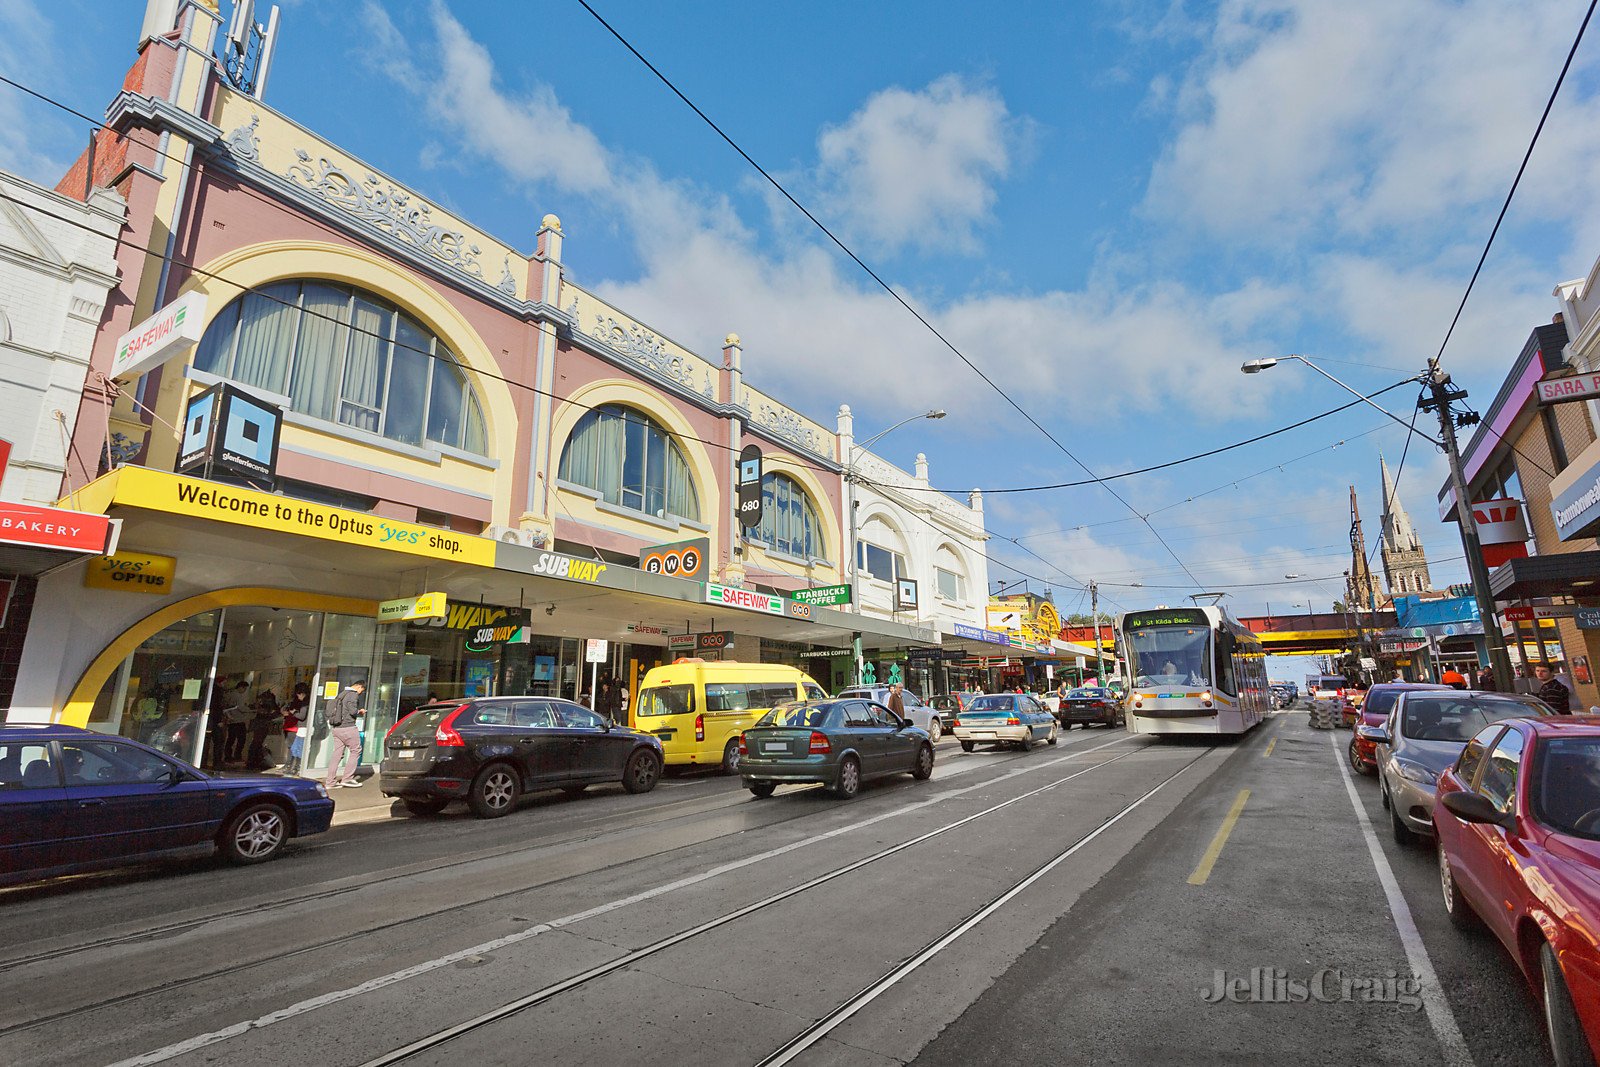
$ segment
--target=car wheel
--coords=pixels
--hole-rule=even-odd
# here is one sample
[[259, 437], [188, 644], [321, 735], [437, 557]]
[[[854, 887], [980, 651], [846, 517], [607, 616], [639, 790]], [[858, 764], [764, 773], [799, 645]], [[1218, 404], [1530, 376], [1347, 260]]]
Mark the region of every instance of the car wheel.
[[931, 744], [923, 744], [919, 749], [916, 763], [911, 772], [914, 779], [921, 780], [928, 780], [932, 775], [934, 763], [934, 751]]
[[1389, 811], [1391, 807], [1391, 803], [1386, 784], [1380, 772], [1379, 774], [1380, 782], [1380, 799], [1383, 810]]
[[738, 737], [731, 738], [725, 747], [721, 763], [722, 774], [731, 775], [737, 774], [740, 761]]
[[626, 791], [633, 794], [649, 792], [654, 788], [660, 778], [661, 762], [653, 752], [642, 749], [633, 754], [625, 768], [622, 783]]
[[220, 838], [221, 852], [230, 863], [245, 865], [263, 862], [272, 858], [280, 852], [289, 837], [289, 820], [284, 808], [272, 803], [258, 803], [241, 809], [227, 823]]
[[975, 749], [975, 742], [968, 740], [961, 740], [960, 743], [961, 747], [964, 752], [973, 752]]
[[1014, 742], [1018, 749], [1023, 752], [1029, 752], [1033, 746], [1033, 741], [1030, 734], [1019, 741]]
[[847, 757], [841, 762], [835, 785], [832, 788], [833, 795], [842, 799], [849, 799], [855, 797], [860, 789], [860, 769], [858, 761], [853, 757]]
[[576, 784], [562, 787], [563, 793], [570, 797], [576, 797], [582, 795], [587, 789], [587, 784]]
[[1046, 743], [1053, 746], [1057, 744], [1058, 740], [1058, 731], [1054, 723], [1052, 724], [1051, 731], [1047, 739]]
[[1595, 1063], [1554, 950], [1547, 942], [1540, 946], [1540, 965], [1546, 1027], [1555, 1061], [1562, 1067], [1592, 1067]]
[[1418, 842], [1418, 835], [1404, 824], [1397, 806], [1391, 801], [1389, 808], [1392, 834], [1397, 844], [1408, 847], [1415, 846]]
[[505, 764], [492, 764], [480, 771], [473, 781], [469, 790], [468, 801], [475, 815], [481, 818], [494, 818], [506, 815], [513, 809], [520, 794], [520, 784], [513, 769]]
[[748, 787], [750, 792], [758, 799], [765, 799], [771, 797], [777, 788], [777, 783], [768, 781], [761, 781], [757, 782], [752, 782]]
[[405, 799], [402, 803], [411, 814], [418, 816], [435, 816], [442, 812], [449, 803], [449, 799]]
[[1353, 737], [1347, 748], [1347, 757], [1350, 766], [1355, 772], [1365, 774], [1365, 766], [1358, 753], [1356, 743]]
[[1462, 896], [1453, 876], [1453, 872], [1445, 849], [1441, 841], [1437, 854], [1440, 884], [1446, 910], [1452, 924], [1457, 930], [1470, 930], [1477, 925], [1477, 915]]
[[928, 732], [931, 740], [937, 741], [942, 737], [943, 731], [942, 723], [936, 715], [930, 721]]

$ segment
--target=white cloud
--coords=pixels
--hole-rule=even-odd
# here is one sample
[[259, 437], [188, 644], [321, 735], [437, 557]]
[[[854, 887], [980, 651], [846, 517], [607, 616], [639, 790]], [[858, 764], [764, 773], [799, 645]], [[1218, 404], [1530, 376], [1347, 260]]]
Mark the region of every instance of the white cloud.
[[1012, 118], [998, 91], [948, 74], [915, 92], [894, 86], [876, 93], [842, 125], [824, 130], [818, 140], [821, 204], [826, 220], [838, 219], [845, 233], [864, 236], [882, 251], [910, 247], [932, 251], [974, 247], [974, 230], [989, 218], [996, 199], [994, 183], [1009, 174], [1026, 125]]
[[[54, 186], [71, 164], [72, 158], [59, 158], [55, 144], [67, 130], [59, 112], [26, 96], [11, 86], [0, 86], [0, 144], [0, 168], [50, 188]], [[38, 81], [42, 73], [60, 67], [60, 57], [50, 32], [51, 24], [31, 0], [0, 0], [0, 73], [40, 91], [49, 89]]]

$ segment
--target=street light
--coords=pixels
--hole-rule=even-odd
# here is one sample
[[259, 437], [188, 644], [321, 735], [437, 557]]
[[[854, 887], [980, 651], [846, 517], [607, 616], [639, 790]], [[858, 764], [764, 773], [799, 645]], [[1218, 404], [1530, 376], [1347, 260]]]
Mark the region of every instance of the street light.
[[[1442, 436], [1438, 439], [1419, 434], [1445, 452], [1449, 466], [1461, 536], [1497, 689], [1503, 692], [1512, 690], [1512, 677], [1509, 659], [1496, 616], [1496, 607], [1473, 516], [1467, 483], [1462, 467], [1455, 431], [1455, 421], [1449, 406], [1452, 401], [1466, 398], [1466, 391], [1452, 387], [1451, 376], [1440, 367], [1436, 357], [1431, 357], [1424, 371], [1411, 380], [1423, 385], [1432, 396], [1418, 405], [1420, 409], [1437, 411]], [[1302, 355], [1291, 354], [1280, 358], [1298, 360], [1412, 432], [1417, 432], [1414, 427], [1316, 365]], [[1280, 357], [1246, 360], [1241, 367], [1242, 373], [1255, 374], [1276, 366]]]
[[[947, 413], [943, 408], [937, 408], [904, 419], [858, 443], [853, 441], [847, 456], [843, 474], [847, 489], [847, 504], [849, 519], [850, 586], [852, 607], [856, 614], [861, 614], [861, 605], [859, 593], [859, 568], [860, 556], [857, 541], [857, 503], [855, 497], [855, 463], [858, 453], [895, 430], [919, 419], [939, 420], [945, 418]], [[854, 639], [854, 655], [856, 667], [855, 683], [859, 684], [862, 652], [859, 631]]]

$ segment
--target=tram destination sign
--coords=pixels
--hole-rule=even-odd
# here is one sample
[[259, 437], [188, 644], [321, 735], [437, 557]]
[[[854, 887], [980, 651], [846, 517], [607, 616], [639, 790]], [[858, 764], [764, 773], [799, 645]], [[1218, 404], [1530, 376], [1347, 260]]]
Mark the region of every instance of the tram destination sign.
[[790, 600], [813, 606], [831, 606], [851, 604], [851, 587], [847, 584], [791, 590], [787, 595]]
[[1211, 623], [1203, 611], [1196, 609], [1170, 609], [1130, 613], [1124, 618], [1124, 629], [1158, 626], [1196, 625], [1207, 626]]

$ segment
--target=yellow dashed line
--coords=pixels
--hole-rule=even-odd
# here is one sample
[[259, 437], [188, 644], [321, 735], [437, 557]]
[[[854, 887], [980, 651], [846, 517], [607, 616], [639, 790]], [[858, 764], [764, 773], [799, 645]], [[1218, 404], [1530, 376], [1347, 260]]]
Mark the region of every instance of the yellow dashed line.
[[1273, 737], [1269, 741], [1263, 754], [1263, 758], [1268, 757], [1271, 755], [1275, 746], [1277, 738]]
[[1196, 868], [1187, 880], [1190, 885], [1202, 885], [1207, 881], [1218, 858], [1240, 816], [1250, 794], [1249, 788], [1241, 790]]

